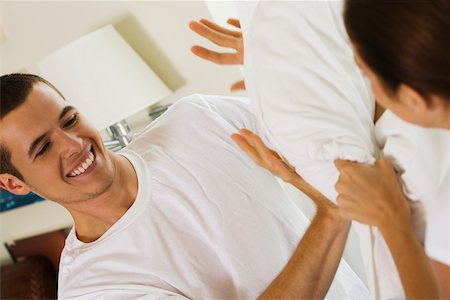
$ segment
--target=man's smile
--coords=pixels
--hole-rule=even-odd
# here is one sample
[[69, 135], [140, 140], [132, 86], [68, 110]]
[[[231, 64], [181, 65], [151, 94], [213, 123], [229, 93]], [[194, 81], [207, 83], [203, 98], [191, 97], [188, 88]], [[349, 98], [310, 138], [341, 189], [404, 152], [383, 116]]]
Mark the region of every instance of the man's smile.
[[66, 176], [71, 178], [76, 177], [78, 177], [89, 174], [95, 167], [96, 165], [96, 158], [94, 148], [91, 146], [90, 150], [84, 155], [80, 158], [80, 160], [71, 169]]

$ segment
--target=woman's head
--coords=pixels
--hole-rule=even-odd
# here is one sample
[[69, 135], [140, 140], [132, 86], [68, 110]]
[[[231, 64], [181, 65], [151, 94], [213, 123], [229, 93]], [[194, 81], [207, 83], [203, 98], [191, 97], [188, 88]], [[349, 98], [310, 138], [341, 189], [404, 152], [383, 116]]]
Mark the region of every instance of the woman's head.
[[450, 127], [450, 0], [346, 0], [344, 15], [345, 26], [354, 47], [356, 60], [371, 81], [374, 94], [380, 104], [391, 110], [405, 120], [425, 126], [432, 127]]

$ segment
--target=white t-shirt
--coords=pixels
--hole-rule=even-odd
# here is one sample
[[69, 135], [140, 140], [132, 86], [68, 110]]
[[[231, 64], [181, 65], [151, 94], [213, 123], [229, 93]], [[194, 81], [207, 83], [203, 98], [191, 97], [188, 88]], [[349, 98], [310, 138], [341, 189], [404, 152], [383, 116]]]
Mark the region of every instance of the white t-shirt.
[[[411, 206], [414, 225], [419, 240], [425, 244], [426, 251], [431, 258], [446, 264], [450, 265], [450, 169], [450, 131], [441, 129], [429, 129], [405, 122], [387, 110], [374, 127], [378, 143], [383, 149], [382, 155], [393, 160], [398, 170], [402, 174], [401, 179], [404, 185], [404, 192], [412, 201]], [[418, 201], [423, 207], [417, 205]]]
[[[252, 19], [241, 21], [245, 46], [245, 77], [247, 90], [264, 133], [275, 148], [305, 179], [333, 201], [336, 197], [335, 184], [339, 175], [333, 162], [337, 158], [369, 163], [383, 155], [393, 158], [402, 174], [406, 193], [413, 200], [422, 200], [425, 208], [430, 207], [430, 196], [434, 195], [443, 171], [448, 170], [448, 154], [440, 150], [446, 142], [448, 150], [448, 132], [427, 131], [416, 126], [403, 124], [397, 117], [388, 112], [382, 117], [376, 129], [373, 123], [375, 102], [369, 88], [355, 62], [342, 20], [342, 1], [262, 1], [256, 5], [239, 2], [237, 6], [243, 17]], [[378, 230], [361, 224], [353, 224], [359, 236], [364, 263], [373, 298], [389, 298], [404, 297], [403, 290], [394, 262], [387, 246]], [[423, 234], [425, 224], [424, 211], [414, 203], [416, 227]], [[450, 239], [447, 231], [439, 230], [441, 239], [434, 239], [436, 245], [444, 245], [447, 250]]]
[[[77, 239], [74, 229], [69, 234], [61, 259], [59, 279], [59, 297], [65, 299], [158, 299], [171, 297], [201, 299], [253, 299], [258, 297], [285, 266], [309, 223], [297, 206], [287, 197], [273, 175], [258, 166], [240, 150], [229, 136], [244, 127], [261, 134], [247, 102], [235, 98], [195, 95], [175, 103], [163, 116], [147, 127], [121, 154], [131, 162], [136, 171], [138, 179], [138, 195], [132, 207], [99, 239], [90, 243], [83, 243]], [[367, 289], [343, 260], [328, 295], [332, 299], [360, 299], [369, 297]]]

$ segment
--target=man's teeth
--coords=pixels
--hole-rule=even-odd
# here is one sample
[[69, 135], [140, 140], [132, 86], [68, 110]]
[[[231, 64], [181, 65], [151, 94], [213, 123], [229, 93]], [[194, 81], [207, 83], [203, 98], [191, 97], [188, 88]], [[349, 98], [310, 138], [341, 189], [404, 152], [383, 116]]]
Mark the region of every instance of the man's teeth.
[[95, 158], [92, 152], [89, 152], [89, 155], [85, 162], [82, 163], [80, 167], [79, 167], [68, 175], [71, 177], [74, 177], [79, 175], [85, 172], [88, 167], [92, 164], [95, 159]]

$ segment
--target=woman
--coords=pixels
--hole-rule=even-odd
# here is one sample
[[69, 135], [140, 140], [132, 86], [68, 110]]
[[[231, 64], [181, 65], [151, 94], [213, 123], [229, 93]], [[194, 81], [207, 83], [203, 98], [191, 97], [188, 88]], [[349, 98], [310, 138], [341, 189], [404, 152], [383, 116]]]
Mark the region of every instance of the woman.
[[[448, 1], [418, 1], [382, 2], [373, 0], [365, 1], [346, 1], [345, 24], [354, 48], [356, 60], [371, 82], [373, 92], [379, 105], [383, 106], [407, 121], [428, 127], [437, 127], [450, 129], [449, 61], [447, 36], [450, 31], [448, 16], [450, 12]], [[431, 264], [415, 235], [411, 226], [409, 206], [392, 165], [388, 160], [381, 160], [373, 165], [358, 164], [345, 161], [337, 161], [336, 165], [341, 172], [336, 188], [339, 193], [337, 200], [342, 213], [350, 218], [379, 228], [393, 255], [407, 298], [437, 298], [439, 294], [443, 297], [449, 297], [449, 259], [450, 251], [441, 250], [442, 240], [449, 236], [448, 216], [441, 213], [449, 211], [449, 198], [442, 197], [435, 202], [434, 210], [430, 212], [426, 243], [426, 247], [433, 260]], [[199, 56], [220, 63], [225, 63], [230, 54], [211, 53], [197, 47], [192, 50]], [[241, 134], [241, 140], [234, 137], [248, 154], [257, 146], [251, 144], [251, 133]], [[236, 48], [238, 57], [242, 48], [237, 41], [238, 36], [229, 36], [224, 45]], [[435, 234], [436, 230], [446, 228], [446, 232]], [[437, 183], [448, 189], [448, 182]], [[440, 238], [434, 248], [430, 245]]]
[[[450, 57], [449, 52], [450, 16], [450, 1], [402, 1], [346, 0], [344, 15], [345, 25], [353, 46], [356, 61], [371, 83], [371, 87], [378, 103], [406, 121], [422, 126], [450, 129]], [[393, 255], [407, 298], [450, 298], [450, 198], [449, 194], [450, 182], [448, 171], [441, 183], [443, 192], [437, 197], [428, 213], [428, 227], [425, 240], [426, 253], [413, 232], [409, 207], [391, 163], [387, 160], [381, 160], [373, 165], [358, 164], [342, 161], [336, 161], [336, 165], [341, 173], [335, 189], [339, 192], [338, 203], [344, 214], [350, 218], [379, 228]]]

